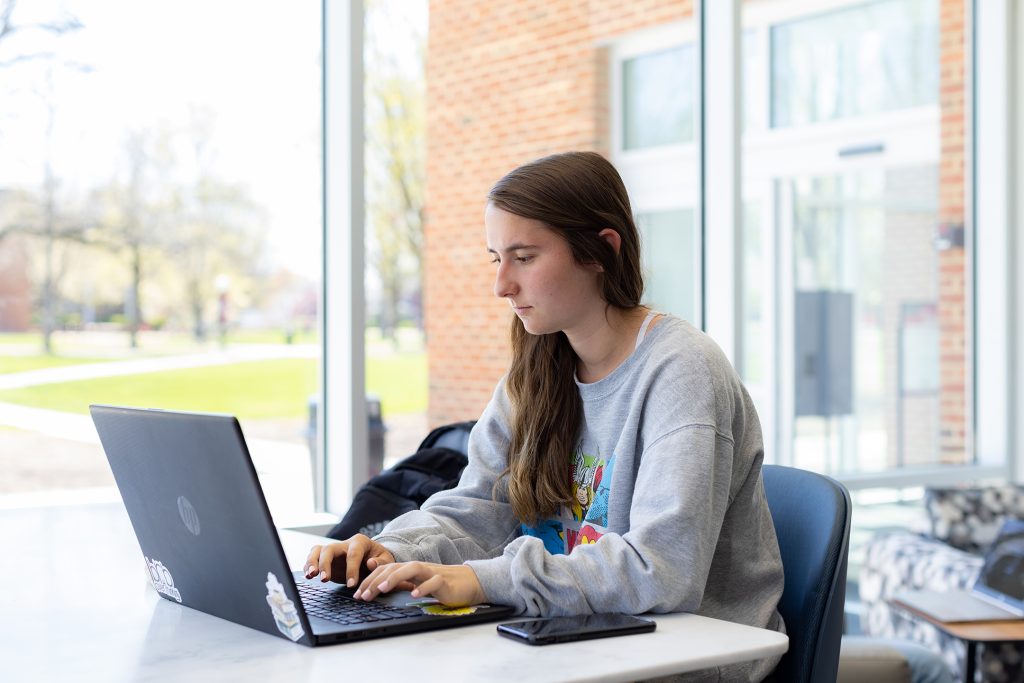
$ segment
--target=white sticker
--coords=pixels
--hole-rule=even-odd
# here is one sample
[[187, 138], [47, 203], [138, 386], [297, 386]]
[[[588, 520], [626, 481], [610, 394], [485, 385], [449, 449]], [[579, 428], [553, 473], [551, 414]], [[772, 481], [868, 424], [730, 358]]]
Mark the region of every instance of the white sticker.
[[159, 560], [152, 560], [144, 556], [149, 572], [151, 580], [156, 590], [160, 593], [174, 599], [180, 604], [182, 601], [180, 592], [175, 588], [173, 578], [169, 570]]
[[268, 572], [266, 585], [268, 590], [266, 599], [271, 608], [274, 619], [279, 631], [287, 637], [294, 641], [298, 641], [304, 634], [294, 603], [285, 595], [283, 586], [272, 572]]

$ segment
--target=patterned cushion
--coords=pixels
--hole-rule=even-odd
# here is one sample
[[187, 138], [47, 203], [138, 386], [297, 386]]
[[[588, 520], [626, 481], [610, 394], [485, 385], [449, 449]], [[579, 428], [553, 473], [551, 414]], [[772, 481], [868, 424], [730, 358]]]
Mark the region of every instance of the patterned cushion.
[[1024, 519], [1024, 487], [1010, 485], [979, 488], [927, 488], [925, 496], [925, 505], [931, 524], [931, 536], [958, 549], [981, 555], [991, 545], [1004, 521], [1010, 518]]

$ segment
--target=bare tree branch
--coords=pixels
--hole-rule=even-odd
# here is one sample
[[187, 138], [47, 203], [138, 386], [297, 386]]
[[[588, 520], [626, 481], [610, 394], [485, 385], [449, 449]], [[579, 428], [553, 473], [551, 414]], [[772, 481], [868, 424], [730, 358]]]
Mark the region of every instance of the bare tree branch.
[[30, 23], [22, 25], [15, 24], [12, 19], [13, 12], [17, 4], [17, 0], [3, 0], [0, 10], [0, 41], [16, 33], [31, 30], [38, 30], [56, 35], [60, 35], [81, 29], [84, 25], [78, 18], [67, 12], [57, 19], [49, 21]]
[[5, 61], [0, 61], [0, 68], [7, 68], [15, 65], [19, 63], [36, 60], [52, 59], [55, 55], [53, 52], [40, 52], [36, 53], [16, 56]]

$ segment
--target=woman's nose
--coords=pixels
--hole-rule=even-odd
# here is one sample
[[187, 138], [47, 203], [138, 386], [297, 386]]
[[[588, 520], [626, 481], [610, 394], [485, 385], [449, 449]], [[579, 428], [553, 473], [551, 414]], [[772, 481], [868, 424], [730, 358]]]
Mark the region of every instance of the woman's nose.
[[494, 289], [495, 296], [502, 298], [507, 298], [513, 296], [515, 292], [515, 285], [506, 269], [506, 264], [500, 263], [498, 267], [495, 278]]

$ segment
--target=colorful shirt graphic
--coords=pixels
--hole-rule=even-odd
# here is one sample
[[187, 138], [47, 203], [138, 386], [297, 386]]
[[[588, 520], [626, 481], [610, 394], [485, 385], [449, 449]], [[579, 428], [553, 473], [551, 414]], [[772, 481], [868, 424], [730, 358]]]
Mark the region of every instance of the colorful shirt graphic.
[[562, 506], [555, 517], [543, 521], [532, 527], [522, 525], [523, 534], [540, 538], [548, 552], [555, 554], [569, 554], [576, 545], [594, 543], [606, 532], [608, 523], [608, 503], [615, 455], [606, 461], [599, 456], [589, 456], [580, 451], [576, 455], [572, 474], [573, 482], [572, 486], [573, 500], [570, 506]]

